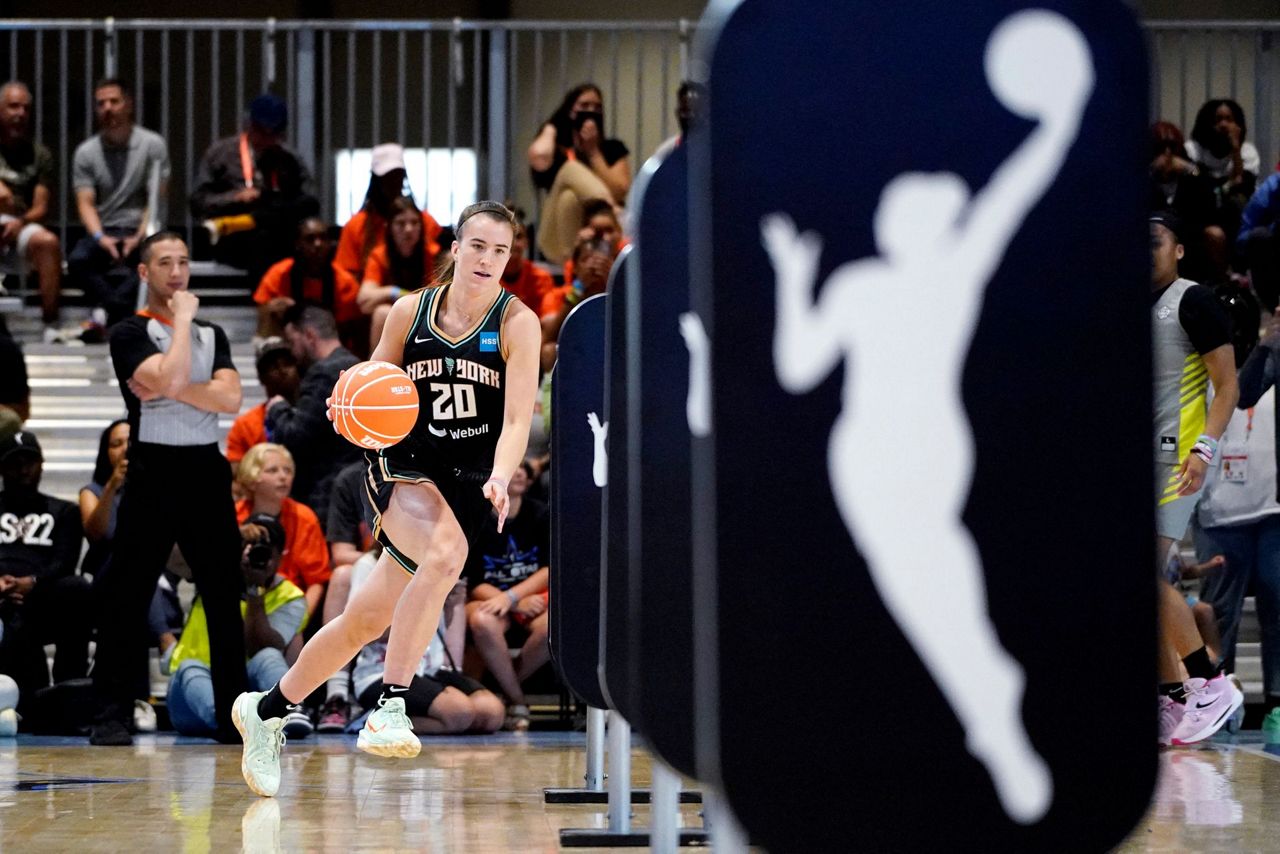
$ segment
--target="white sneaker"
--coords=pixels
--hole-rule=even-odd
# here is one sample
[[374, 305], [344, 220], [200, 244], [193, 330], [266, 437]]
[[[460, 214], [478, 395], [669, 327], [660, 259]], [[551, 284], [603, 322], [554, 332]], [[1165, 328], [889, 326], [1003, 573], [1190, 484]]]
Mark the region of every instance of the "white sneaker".
[[18, 716], [14, 708], [0, 710], [0, 737], [11, 738], [16, 736], [18, 727]]
[[258, 704], [267, 692], [247, 692], [240, 694], [233, 705], [232, 719], [244, 742], [241, 768], [246, 784], [256, 793], [264, 797], [272, 797], [277, 793], [280, 782], [280, 752], [286, 740], [283, 731], [283, 718], [260, 719], [257, 708]]
[[280, 840], [281, 813], [278, 800], [273, 799], [253, 801], [242, 818], [242, 854], [277, 854], [282, 851]]
[[400, 697], [378, 699], [378, 707], [371, 712], [358, 736], [357, 746], [360, 750], [378, 756], [398, 758], [411, 758], [420, 754], [421, 742], [412, 730], [412, 724], [405, 711], [404, 699]]
[[1210, 680], [1199, 678], [1189, 679], [1185, 684], [1186, 693], [1183, 718], [1174, 731], [1171, 740], [1174, 745], [1185, 745], [1197, 743], [1210, 737], [1226, 724], [1244, 701], [1243, 695], [1226, 675], [1220, 675]]
[[1159, 695], [1159, 728], [1158, 745], [1167, 747], [1172, 744], [1173, 734], [1184, 716], [1185, 706], [1164, 695]]
[[134, 726], [138, 733], [154, 733], [157, 728], [157, 718], [154, 709], [148, 702], [141, 700], [136, 700], [134, 707]]

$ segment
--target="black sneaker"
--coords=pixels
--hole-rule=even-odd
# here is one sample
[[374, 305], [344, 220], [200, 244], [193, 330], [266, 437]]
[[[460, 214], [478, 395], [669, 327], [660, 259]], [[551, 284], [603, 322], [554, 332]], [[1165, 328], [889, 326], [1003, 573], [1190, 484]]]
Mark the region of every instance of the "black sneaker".
[[92, 728], [89, 740], [91, 745], [98, 746], [129, 746], [133, 745], [133, 740], [126, 726], [118, 720], [110, 719], [95, 723]]

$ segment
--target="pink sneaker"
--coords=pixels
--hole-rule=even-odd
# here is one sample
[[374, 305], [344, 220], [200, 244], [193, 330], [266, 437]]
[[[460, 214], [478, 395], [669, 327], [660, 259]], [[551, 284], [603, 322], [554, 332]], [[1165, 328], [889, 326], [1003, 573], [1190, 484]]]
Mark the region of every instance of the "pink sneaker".
[[1220, 675], [1210, 680], [1198, 678], [1189, 679], [1185, 684], [1186, 695], [1183, 717], [1173, 732], [1172, 745], [1185, 745], [1197, 743], [1210, 737], [1226, 724], [1244, 701], [1243, 695], [1226, 675]]
[[1171, 745], [1174, 732], [1184, 717], [1185, 706], [1164, 695], [1159, 695], [1159, 730], [1158, 745], [1167, 747]]

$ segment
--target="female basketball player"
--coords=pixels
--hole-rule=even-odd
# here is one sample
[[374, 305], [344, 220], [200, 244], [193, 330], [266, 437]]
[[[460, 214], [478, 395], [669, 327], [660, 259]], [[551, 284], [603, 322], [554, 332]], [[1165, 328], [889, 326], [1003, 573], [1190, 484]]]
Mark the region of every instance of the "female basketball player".
[[272, 797], [279, 787], [283, 716], [391, 625], [381, 697], [358, 737], [358, 748], [382, 756], [413, 757], [421, 751], [402, 698], [432, 637], [447, 594], [460, 576], [470, 541], [493, 507], [501, 532], [508, 508], [507, 482], [525, 453], [537, 386], [540, 331], [537, 316], [501, 287], [500, 280], [513, 240], [515, 221], [510, 211], [497, 202], [480, 202], [463, 210], [451, 249], [451, 268], [441, 276], [442, 285], [403, 296], [394, 305], [373, 358], [403, 366], [418, 387], [422, 408], [411, 435], [390, 449], [368, 455], [367, 493], [374, 509], [374, 534], [385, 548], [372, 574], [339, 617], [322, 628], [304, 648], [296, 663], [271, 692], [241, 694], [232, 715], [245, 743], [241, 770], [251, 790]]

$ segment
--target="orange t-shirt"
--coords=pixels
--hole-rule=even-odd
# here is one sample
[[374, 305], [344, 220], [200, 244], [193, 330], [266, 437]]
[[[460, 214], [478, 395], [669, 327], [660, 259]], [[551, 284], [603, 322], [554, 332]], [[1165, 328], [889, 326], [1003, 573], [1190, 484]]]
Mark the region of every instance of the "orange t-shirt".
[[[392, 279], [386, 244], [376, 247], [370, 254], [364, 272], [362, 281], [370, 281], [380, 286], [396, 284]], [[432, 258], [428, 258], [428, 262], [424, 270], [424, 281], [415, 287], [401, 285], [403, 290], [409, 291], [430, 285], [435, 276]]]
[[503, 287], [510, 291], [526, 305], [541, 315], [541, 308], [545, 295], [556, 287], [552, 275], [527, 259], [524, 258], [519, 277], [512, 282], [502, 280]]
[[[365, 222], [370, 217], [374, 218], [373, 225], [375, 240], [369, 253], [385, 245], [386, 221], [376, 212], [361, 210], [351, 217], [342, 230], [336, 255], [333, 262], [335, 266], [343, 269], [361, 281], [369, 258], [363, 252]], [[428, 269], [433, 269], [440, 252], [438, 238], [442, 230], [440, 226], [430, 214], [423, 210], [422, 217], [428, 256]]]
[[[286, 258], [271, 266], [263, 276], [253, 296], [254, 302], [261, 305], [277, 297], [293, 297], [291, 275], [295, 259]], [[356, 297], [359, 289], [359, 282], [351, 275], [334, 264], [334, 304], [331, 308], [338, 323], [342, 323], [359, 317], [361, 313]], [[310, 278], [303, 281], [303, 298], [319, 304], [323, 298], [323, 280]]]
[[[279, 520], [286, 534], [286, 548], [277, 573], [304, 590], [311, 585], [327, 584], [332, 574], [328, 547], [317, 516], [311, 508], [290, 498], [285, 498], [282, 504]], [[236, 502], [237, 519], [239, 524], [244, 524], [253, 512], [252, 499], [242, 499]]]
[[243, 413], [235, 419], [227, 435], [226, 458], [233, 463], [238, 463], [249, 449], [257, 444], [268, 441], [265, 427], [266, 401]]

